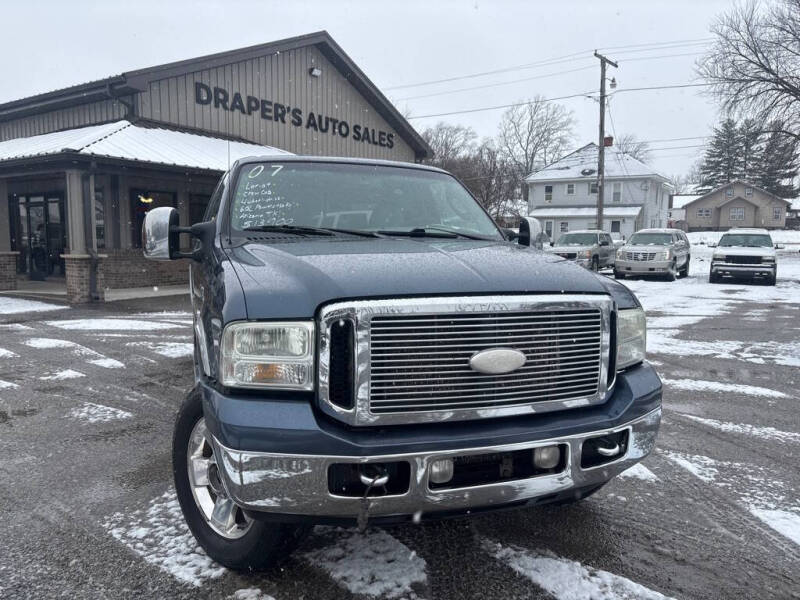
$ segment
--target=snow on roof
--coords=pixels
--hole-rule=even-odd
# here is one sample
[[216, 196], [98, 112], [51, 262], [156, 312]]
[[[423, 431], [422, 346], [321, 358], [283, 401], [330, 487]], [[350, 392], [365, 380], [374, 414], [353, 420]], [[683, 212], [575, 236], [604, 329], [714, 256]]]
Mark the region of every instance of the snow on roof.
[[[536, 208], [530, 211], [530, 216], [535, 217], [594, 217], [597, 212], [596, 207], [548, 207], [544, 208]], [[603, 212], [605, 217], [637, 217], [643, 206], [605, 206]]]
[[190, 133], [158, 128], [141, 127], [125, 120], [0, 142], [0, 161], [70, 152], [86, 155], [221, 171], [227, 170], [229, 163], [247, 156], [291, 154], [273, 147], [227, 140]]
[[697, 194], [677, 194], [672, 196], [672, 200], [673, 208], [683, 208], [687, 204], [692, 202], [697, 199], [703, 195]]
[[[553, 180], [582, 179], [595, 179], [597, 175], [598, 147], [595, 143], [590, 143], [553, 163], [527, 176], [525, 182], [537, 182]], [[642, 162], [623, 153], [612, 146], [605, 149], [605, 158], [604, 169], [606, 178], [620, 178], [653, 176], [667, 179]]]
[[800, 211], [800, 197], [791, 200], [791, 205], [790, 209], [796, 211]]

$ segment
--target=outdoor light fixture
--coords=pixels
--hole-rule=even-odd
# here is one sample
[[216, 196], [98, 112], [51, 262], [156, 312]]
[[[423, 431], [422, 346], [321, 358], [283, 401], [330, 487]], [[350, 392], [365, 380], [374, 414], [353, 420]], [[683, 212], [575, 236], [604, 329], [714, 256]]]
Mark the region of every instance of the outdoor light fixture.
[[150, 204], [154, 201], [152, 197], [146, 197], [142, 195], [138, 196], [139, 201], [145, 204]]
[[315, 77], [320, 77], [322, 72], [322, 70], [318, 67], [310, 67], [309, 72], [310, 76]]
[[616, 89], [617, 85], [616, 79], [613, 76], [610, 82], [610, 88], [612, 89]]

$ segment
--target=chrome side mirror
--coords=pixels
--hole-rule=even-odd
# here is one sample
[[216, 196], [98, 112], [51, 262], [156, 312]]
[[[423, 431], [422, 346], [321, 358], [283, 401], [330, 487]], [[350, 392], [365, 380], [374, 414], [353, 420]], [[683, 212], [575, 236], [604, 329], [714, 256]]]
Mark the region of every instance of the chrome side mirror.
[[531, 217], [521, 217], [519, 227], [518, 244], [526, 246], [530, 246], [542, 249], [543, 245], [542, 237], [543, 229], [541, 223], [538, 219]]
[[179, 215], [177, 209], [170, 207], [159, 207], [150, 210], [146, 213], [142, 229], [142, 246], [145, 258], [152, 260], [167, 261], [177, 257], [179, 250], [178, 237]]

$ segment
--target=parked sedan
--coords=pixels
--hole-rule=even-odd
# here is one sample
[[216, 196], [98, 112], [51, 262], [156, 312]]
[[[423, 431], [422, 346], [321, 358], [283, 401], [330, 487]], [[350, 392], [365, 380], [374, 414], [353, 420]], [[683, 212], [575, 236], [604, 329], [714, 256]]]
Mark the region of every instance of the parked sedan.
[[624, 278], [628, 275], [655, 275], [664, 276], [670, 281], [674, 281], [676, 277], [688, 275], [691, 257], [689, 240], [683, 231], [675, 229], [644, 229], [633, 234], [628, 242], [617, 251], [614, 274], [617, 279]]
[[560, 236], [553, 246], [550, 251], [569, 260], [573, 260], [579, 264], [594, 271], [610, 266], [614, 267], [615, 253], [615, 247], [611, 236], [607, 233], [596, 230], [584, 230], [565, 233]]

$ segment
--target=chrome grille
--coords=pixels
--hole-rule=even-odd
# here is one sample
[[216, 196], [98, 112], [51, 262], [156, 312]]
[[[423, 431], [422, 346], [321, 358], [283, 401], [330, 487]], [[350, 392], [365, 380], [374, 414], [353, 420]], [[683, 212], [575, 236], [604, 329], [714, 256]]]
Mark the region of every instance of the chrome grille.
[[[353, 424], [392, 423], [450, 420], [547, 411], [587, 405], [602, 401], [607, 387], [611, 301], [605, 296], [511, 296], [488, 299], [479, 297], [422, 299], [366, 302], [330, 306], [322, 315], [320, 359], [320, 392], [323, 409]], [[357, 332], [357, 360], [356, 405], [353, 411], [346, 411], [328, 401], [328, 362], [327, 332], [332, 322], [344, 318], [354, 319]], [[469, 360], [476, 352], [491, 348], [513, 348], [525, 354], [526, 363], [514, 372], [503, 374], [483, 374], [470, 369]]]
[[730, 264], [761, 264], [762, 261], [761, 256], [753, 256], [731, 255], [727, 255], [724, 261]]
[[626, 251], [626, 260], [633, 261], [640, 261], [638, 262], [647, 261], [651, 261], [655, 260], [656, 254], [655, 252], [636, 252]]

